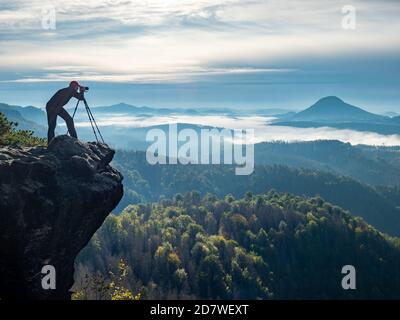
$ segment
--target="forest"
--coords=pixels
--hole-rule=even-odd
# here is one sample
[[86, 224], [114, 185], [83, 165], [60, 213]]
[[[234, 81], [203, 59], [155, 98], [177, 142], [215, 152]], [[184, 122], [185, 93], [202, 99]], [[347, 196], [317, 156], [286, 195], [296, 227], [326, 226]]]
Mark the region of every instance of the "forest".
[[[255, 195], [249, 192], [243, 198], [237, 199], [231, 195], [220, 198], [208, 193], [202, 198], [198, 192], [179, 194], [170, 199], [163, 199], [159, 203], [130, 205], [119, 215], [110, 215], [77, 260], [75, 291], [74, 297], [78, 299], [110, 299], [109, 275], [123, 274], [122, 280], [118, 282], [120, 290], [130, 293], [130, 297], [139, 296], [143, 299], [278, 299], [305, 298], [309, 299], [388, 298], [400, 298], [400, 243], [398, 238], [391, 238], [376, 230], [358, 217], [354, 217], [339, 207], [331, 204], [318, 197], [307, 198], [271, 191], [265, 194]], [[341, 269], [343, 265], [354, 265], [357, 271], [357, 290], [343, 290], [340, 285], [342, 276]]]
[[350, 211], [353, 215], [362, 217], [369, 223], [380, 230], [393, 235], [400, 235], [400, 212], [398, 187], [389, 186], [375, 186], [361, 182], [350, 177], [316, 169], [298, 168], [281, 165], [260, 165], [256, 164], [254, 174], [247, 176], [235, 176], [234, 167], [226, 165], [149, 165], [146, 161], [145, 152], [119, 151], [115, 154], [114, 165], [124, 176], [124, 196], [115, 212], [120, 212], [130, 204], [158, 201], [164, 197], [171, 197], [175, 194], [195, 190], [199, 191], [202, 196], [209, 192], [221, 198], [230, 193], [236, 197], [242, 197], [248, 191], [255, 193], [262, 193], [272, 189], [282, 192], [289, 192], [297, 195], [312, 196], [319, 195], [326, 200]]
[[255, 160], [258, 165], [263, 164], [272, 165], [276, 164], [325, 171], [340, 175], [345, 175], [361, 182], [375, 186], [385, 185], [392, 186], [400, 185], [400, 176], [398, 173], [400, 170], [400, 146], [394, 146], [391, 147], [379, 146], [353, 145], [335, 140], [317, 140], [318, 141], [285, 142], [275, 141], [256, 144], [255, 149]]

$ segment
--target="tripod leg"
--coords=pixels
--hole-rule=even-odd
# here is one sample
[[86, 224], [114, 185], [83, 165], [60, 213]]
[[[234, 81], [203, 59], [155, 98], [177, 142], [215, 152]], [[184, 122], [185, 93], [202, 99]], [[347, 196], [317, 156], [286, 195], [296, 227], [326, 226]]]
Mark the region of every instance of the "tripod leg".
[[[75, 115], [79, 105], [80, 101], [81, 100], [78, 100], [72, 116], [72, 120], [73, 119]], [[67, 128], [67, 133], [68, 135], [69, 131]]]
[[96, 121], [95, 120], [90, 108], [88, 106], [88, 110], [91, 116], [95, 126], [100, 137], [102, 141], [102, 143], [105, 143], [99, 128]]
[[85, 108], [87, 112], [90, 123], [95, 136], [97, 142], [99, 142], [94, 126], [92, 120], [89, 109], [88, 108], [87, 104], [85, 104]]
[[[89, 115], [89, 118], [90, 116], [92, 120], [102, 141], [102, 143], [105, 143], [99, 128], [98, 127], [98, 126], [91, 111], [91, 110], [88, 105], [86, 101], [87, 100], [84, 100], [85, 106]], [[94, 131], [94, 128], [93, 129]]]
[[73, 113], [72, 117], [73, 119], [75, 115], [79, 105], [80, 101], [81, 100], [78, 100], [75, 108]]

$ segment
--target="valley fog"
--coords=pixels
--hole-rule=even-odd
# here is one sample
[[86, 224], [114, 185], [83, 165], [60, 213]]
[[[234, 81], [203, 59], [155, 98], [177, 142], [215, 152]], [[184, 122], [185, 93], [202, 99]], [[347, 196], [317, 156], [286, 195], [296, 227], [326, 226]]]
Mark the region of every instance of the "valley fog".
[[[285, 126], [270, 125], [275, 118], [273, 117], [260, 116], [236, 117], [225, 115], [200, 115], [202, 116], [184, 115], [152, 116], [133, 116], [121, 114], [99, 114], [97, 122], [101, 126], [120, 131], [151, 127], [163, 125], [167, 125], [172, 123], [187, 124], [199, 126], [206, 126], [231, 129], [246, 129], [251, 128], [255, 130], [254, 143], [273, 141], [284, 141], [289, 142], [323, 140], [337, 140], [354, 145], [360, 144], [382, 146], [396, 146], [400, 145], [400, 135], [386, 135], [365, 131], [359, 131], [347, 129], [338, 129], [330, 127], [310, 128], [300, 128]], [[76, 123], [76, 127], [90, 127], [90, 124], [86, 118], [80, 117]]]

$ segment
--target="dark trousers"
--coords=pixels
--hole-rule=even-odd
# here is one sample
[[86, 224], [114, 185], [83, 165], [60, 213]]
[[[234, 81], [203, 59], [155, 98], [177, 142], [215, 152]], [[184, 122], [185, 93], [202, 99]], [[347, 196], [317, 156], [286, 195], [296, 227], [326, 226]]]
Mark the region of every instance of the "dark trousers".
[[74, 122], [73, 119], [64, 108], [56, 108], [46, 107], [47, 116], [48, 120], [48, 144], [54, 138], [56, 125], [57, 123], [57, 116], [60, 116], [66, 123], [68, 130], [69, 133], [72, 137], [77, 138], [77, 134], [74, 126]]

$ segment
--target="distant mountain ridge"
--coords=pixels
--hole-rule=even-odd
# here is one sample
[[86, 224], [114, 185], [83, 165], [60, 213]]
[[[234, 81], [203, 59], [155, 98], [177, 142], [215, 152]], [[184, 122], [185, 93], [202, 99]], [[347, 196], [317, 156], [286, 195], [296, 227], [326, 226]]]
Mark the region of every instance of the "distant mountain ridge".
[[140, 107], [124, 103], [120, 103], [108, 106], [99, 106], [95, 107], [96, 112], [124, 113], [153, 114], [155, 113], [160, 114], [172, 113], [172, 109], [162, 108], [158, 109], [152, 108], [145, 106]]
[[113, 113], [125, 113], [139, 115], [167, 115], [172, 114], [195, 115], [203, 115], [216, 114], [220, 115], [222, 114], [236, 116], [234, 115], [241, 116], [249, 114], [254, 115], [262, 115], [266, 116], [273, 115], [290, 114], [294, 112], [289, 110], [280, 108], [252, 109], [245, 108], [241, 109], [219, 108], [197, 108], [199, 109], [191, 108], [155, 108], [144, 106], [136, 106], [121, 102], [121, 103], [116, 104], [108, 106], [100, 106], [94, 107], [96, 112]]
[[18, 129], [23, 130], [30, 130], [34, 131], [36, 135], [43, 137], [47, 134], [47, 130], [45, 127], [47, 124], [47, 120], [45, 112], [39, 108], [31, 106], [24, 107], [12, 105], [9, 105], [4, 103], [0, 103], [0, 112], [4, 114], [7, 118], [10, 121], [18, 123]]
[[285, 126], [303, 128], [307, 128], [330, 127], [338, 129], [347, 129], [365, 132], [373, 132], [386, 135], [391, 135], [400, 134], [400, 116], [392, 117], [380, 115], [369, 112], [345, 102], [336, 96], [329, 96], [321, 99], [308, 108], [295, 114], [278, 117], [271, 125], [278, 126]]
[[390, 112], [386, 112], [382, 114], [385, 116], [387, 116], [393, 118], [399, 116], [400, 116], [400, 114], [396, 112], [388, 111]]
[[[29, 121], [33, 121], [39, 124], [43, 124], [46, 123], [46, 115], [44, 111], [39, 108], [32, 106], [28, 106], [24, 107], [15, 105], [11, 105], [4, 103], [0, 103], [0, 112], [4, 113], [9, 119], [13, 116], [16, 116], [16, 112], [26, 120]], [[8, 115], [9, 113], [11, 116], [10, 118]]]
[[367, 121], [384, 121], [389, 119], [386, 117], [371, 113], [360, 108], [347, 103], [335, 96], [329, 96], [321, 99], [308, 108], [289, 117], [287, 120], [296, 121], [307, 121], [330, 122], [334, 121], [337, 122], [345, 122], [358, 121], [362, 122]]
[[[335, 96], [328, 96], [321, 99], [303, 111], [297, 112], [276, 108], [252, 109], [244, 108], [240, 109], [218, 108], [154, 108], [146, 106], [135, 106], [123, 102], [109, 106], [93, 106], [93, 112], [95, 116], [105, 117], [116, 116], [146, 117], [161, 116], [217, 116], [222, 115], [230, 117], [248, 117], [253, 116], [274, 118], [268, 125], [308, 128], [329, 127], [340, 129], [349, 129], [364, 132], [374, 132], [386, 135], [393, 135], [400, 134], [400, 116], [391, 117], [372, 113], [350, 104]], [[0, 103], [0, 112], [3, 112], [9, 120], [19, 122], [19, 129], [31, 130], [35, 131], [39, 136], [45, 136], [47, 123], [45, 112], [42, 109], [30, 106], [24, 107]], [[87, 119], [85, 108], [80, 107], [74, 119], [79, 122]], [[75, 105], [72, 105], [66, 109], [72, 114]], [[81, 130], [86, 131], [82, 127]]]

